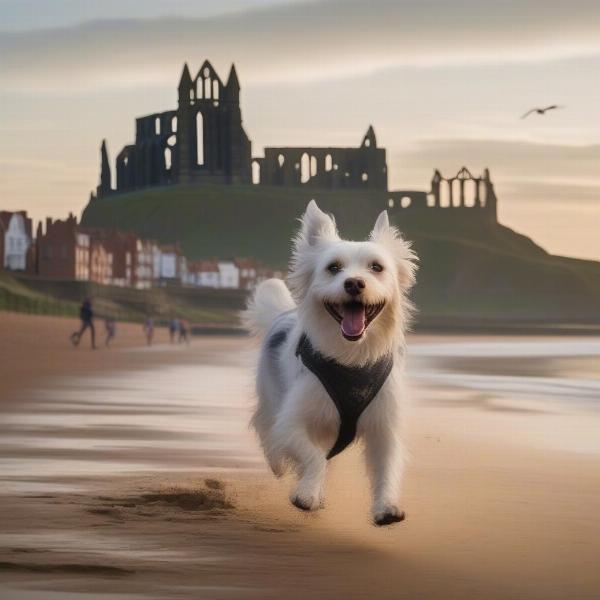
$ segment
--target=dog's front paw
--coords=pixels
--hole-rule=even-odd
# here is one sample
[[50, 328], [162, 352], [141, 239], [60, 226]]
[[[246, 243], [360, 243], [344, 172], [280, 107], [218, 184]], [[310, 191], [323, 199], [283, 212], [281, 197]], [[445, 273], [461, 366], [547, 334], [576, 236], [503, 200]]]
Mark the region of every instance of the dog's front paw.
[[304, 495], [300, 493], [296, 492], [290, 498], [291, 503], [297, 508], [303, 511], [317, 511], [320, 507], [320, 500], [319, 496]]
[[394, 505], [388, 505], [379, 510], [374, 511], [373, 518], [375, 525], [380, 526], [384, 526], [403, 521], [406, 517], [405, 512]]

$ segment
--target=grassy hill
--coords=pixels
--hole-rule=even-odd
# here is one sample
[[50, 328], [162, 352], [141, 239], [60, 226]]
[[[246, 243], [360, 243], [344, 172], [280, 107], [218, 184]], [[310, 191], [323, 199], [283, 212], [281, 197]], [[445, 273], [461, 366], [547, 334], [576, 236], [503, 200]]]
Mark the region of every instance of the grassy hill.
[[32, 288], [11, 276], [9, 273], [0, 269], [0, 310], [36, 314], [42, 314], [68, 316], [74, 316], [78, 314], [78, 305], [74, 302], [52, 296], [39, 291]]
[[[239, 290], [221, 290], [186, 288], [178, 286], [159, 287], [148, 290], [140, 290], [80, 281], [47, 280], [34, 277], [20, 276], [16, 278], [0, 270], [0, 309], [25, 312], [76, 316], [82, 299], [89, 296], [93, 299], [95, 313], [100, 317], [111, 316], [120, 320], [142, 322], [148, 315], [165, 322], [174, 317], [185, 318], [194, 324], [204, 326], [227, 326], [238, 323], [238, 312], [245, 306], [246, 292]], [[10, 290], [10, 300], [6, 301], [3, 291]]]
[[[413, 243], [422, 261], [414, 296], [423, 321], [442, 318], [547, 321], [600, 322], [600, 263], [552, 256], [526, 237], [498, 224], [482, 221], [451, 210], [420, 212], [397, 208], [390, 210], [391, 219]], [[151, 189], [97, 200], [88, 205], [83, 214], [83, 224], [91, 226], [117, 226], [163, 242], [180, 241], [185, 252], [190, 258], [252, 256], [278, 268], [287, 264], [291, 237], [298, 225], [297, 220], [312, 197], [323, 209], [334, 213], [344, 238], [361, 238], [366, 236], [377, 214], [387, 207], [388, 193], [372, 191], [326, 191], [245, 186], [215, 186], [193, 187], [177, 186]]]

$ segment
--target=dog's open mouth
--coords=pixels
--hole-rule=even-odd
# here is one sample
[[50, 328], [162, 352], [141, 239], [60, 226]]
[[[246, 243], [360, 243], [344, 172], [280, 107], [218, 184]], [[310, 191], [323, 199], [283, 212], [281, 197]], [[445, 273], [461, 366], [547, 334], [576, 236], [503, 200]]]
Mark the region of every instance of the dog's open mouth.
[[331, 315], [341, 326], [341, 331], [344, 338], [350, 341], [356, 341], [360, 339], [369, 325], [378, 315], [384, 307], [385, 302], [381, 302], [376, 304], [364, 304], [358, 301], [354, 301], [343, 303], [332, 303], [326, 301], [324, 304], [326, 309]]

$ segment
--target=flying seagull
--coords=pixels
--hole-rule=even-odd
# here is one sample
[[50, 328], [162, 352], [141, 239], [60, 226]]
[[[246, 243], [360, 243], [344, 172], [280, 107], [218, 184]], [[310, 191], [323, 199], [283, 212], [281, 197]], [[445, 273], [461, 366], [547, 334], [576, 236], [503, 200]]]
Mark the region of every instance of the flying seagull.
[[547, 111], [562, 108], [564, 107], [557, 105], [551, 105], [544, 108], [533, 108], [528, 111], [524, 114], [522, 115], [521, 119], [523, 119], [529, 116], [530, 114], [535, 113], [542, 115], [544, 115]]

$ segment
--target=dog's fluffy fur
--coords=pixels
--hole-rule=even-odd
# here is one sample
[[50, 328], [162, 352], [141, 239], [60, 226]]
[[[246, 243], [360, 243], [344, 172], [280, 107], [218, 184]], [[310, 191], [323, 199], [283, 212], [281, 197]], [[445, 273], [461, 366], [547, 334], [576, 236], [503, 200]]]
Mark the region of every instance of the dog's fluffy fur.
[[[323, 213], [312, 200], [303, 215], [301, 228], [293, 243], [293, 252], [287, 286], [282, 280], [270, 279], [259, 285], [244, 315], [244, 321], [255, 334], [264, 336], [258, 368], [257, 383], [258, 404], [252, 422], [261, 442], [267, 460], [274, 473], [280, 477], [290, 466], [298, 475], [297, 486], [291, 497], [293, 505], [305, 510], [315, 510], [323, 506], [327, 455], [336, 440], [339, 426], [339, 415], [333, 402], [315, 375], [305, 367], [294, 353], [303, 332], [318, 352], [347, 366], [360, 366], [373, 362], [389, 352], [394, 354], [394, 367], [380, 391], [362, 415], [358, 423], [357, 439], [364, 439], [366, 459], [373, 492], [372, 516], [376, 524], [387, 524], [404, 518], [399, 503], [404, 456], [400, 426], [402, 389], [401, 384], [406, 329], [411, 309], [406, 293], [414, 283], [416, 256], [394, 227], [390, 227], [386, 211], [380, 214], [367, 241], [357, 242], [340, 240], [333, 218]], [[366, 307], [383, 307], [371, 322], [344, 319], [345, 311], [356, 305], [357, 300]], [[350, 296], [348, 280], [360, 281], [360, 291]]]

